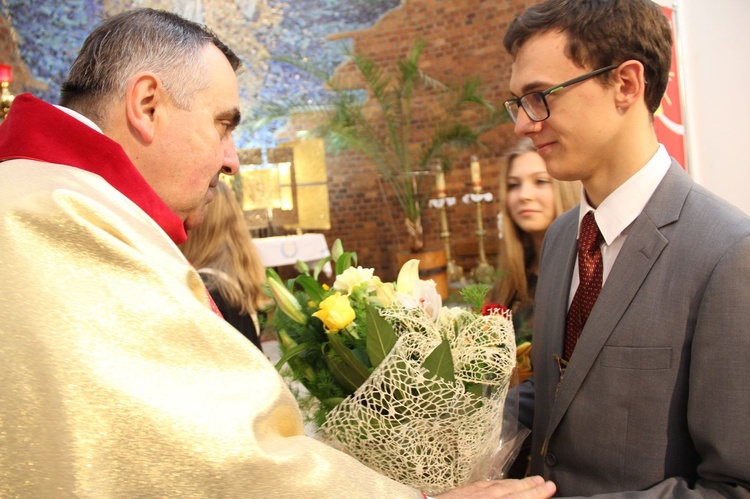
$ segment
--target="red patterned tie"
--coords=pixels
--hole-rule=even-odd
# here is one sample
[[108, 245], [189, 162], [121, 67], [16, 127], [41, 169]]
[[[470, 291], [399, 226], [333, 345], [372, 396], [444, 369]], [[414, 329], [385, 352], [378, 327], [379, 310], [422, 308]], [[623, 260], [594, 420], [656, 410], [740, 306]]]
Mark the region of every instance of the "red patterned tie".
[[580, 281], [568, 312], [564, 348], [564, 359], [569, 360], [601, 289], [603, 272], [602, 257], [600, 248], [603, 238], [596, 223], [593, 211], [589, 211], [582, 220], [580, 235], [578, 241], [578, 260]]

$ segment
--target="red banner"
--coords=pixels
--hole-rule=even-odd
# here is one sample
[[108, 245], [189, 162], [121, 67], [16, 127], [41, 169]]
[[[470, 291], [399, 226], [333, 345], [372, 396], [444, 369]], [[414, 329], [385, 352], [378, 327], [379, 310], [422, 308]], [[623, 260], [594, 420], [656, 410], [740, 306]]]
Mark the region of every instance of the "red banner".
[[671, 156], [687, 169], [687, 161], [685, 149], [685, 130], [683, 118], [680, 88], [679, 67], [676, 48], [677, 39], [676, 34], [675, 12], [671, 7], [661, 6], [662, 10], [669, 20], [672, 28], [673, 41], [672, 52], [672, 60], [668, 85], [660, 107], [655, 113], [654, 123], [658, 140], [664, 145]]

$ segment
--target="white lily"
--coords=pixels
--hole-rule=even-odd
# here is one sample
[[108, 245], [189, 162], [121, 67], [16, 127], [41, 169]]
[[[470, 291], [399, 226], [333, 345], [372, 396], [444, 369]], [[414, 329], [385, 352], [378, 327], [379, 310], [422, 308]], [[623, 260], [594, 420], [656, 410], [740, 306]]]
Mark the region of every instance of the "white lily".
[[273, 278], [266, 279], [267, 280], [277, 305], [289, 318], [302, 325], [306, 324], [307, 319], [303, 312], [299, 303], [293, 294], [280, 282]]
[[413, 293], [414, 288], [419, 279], [418, 267], [419, 265], [419, 260], [415, 259], [411, 259], [403, 265], [398, 275], [396, 288], [397, 292], [409, 295]]
[[421, 307], [432, 319], [437, 319], [440, 314], [442, 307], [442, 299], [436, 288], [436, 283], [432, 280], [420, 280], [418, 272], [419, 260], [413, 259], [405, 263], [399, 273], [396, 286], [397, 296], [401, 304], [407, 308]]

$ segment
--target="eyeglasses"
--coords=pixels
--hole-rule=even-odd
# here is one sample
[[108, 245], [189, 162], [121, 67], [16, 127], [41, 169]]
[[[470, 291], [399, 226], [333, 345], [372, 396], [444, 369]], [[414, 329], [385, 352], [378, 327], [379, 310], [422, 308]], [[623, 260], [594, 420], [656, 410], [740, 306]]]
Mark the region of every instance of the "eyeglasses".
[[546, 120], [550, 115], [550, 111], [545, 97], [566, 87], [586, 80], [619, 67], [619, 65], [611, 65], [606, 67], [590, 72], [557, 85], [543, 91], [530, 92], [519, 97], [506, 100], [504, 106], [513, 123], [516, 123], [519, 111], [519, 108], [523, 108], [529, 118], [535, 122], [540, 122]]

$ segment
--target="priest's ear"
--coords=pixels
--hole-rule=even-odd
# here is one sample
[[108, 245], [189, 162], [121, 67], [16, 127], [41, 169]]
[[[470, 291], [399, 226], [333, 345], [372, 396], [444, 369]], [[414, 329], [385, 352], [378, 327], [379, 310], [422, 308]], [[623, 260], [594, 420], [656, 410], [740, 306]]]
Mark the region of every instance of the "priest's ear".
[[144, 72], [132, 77], [126, 88], [125, 99], [126, 115], [129, 126], [134, 130], [140, 140], [146, 143], [151, 143], [154, 137], [156, 125], [158, 108], [164, 101], [166, 96], [164, 87], [159, 77], [151, 72]]

